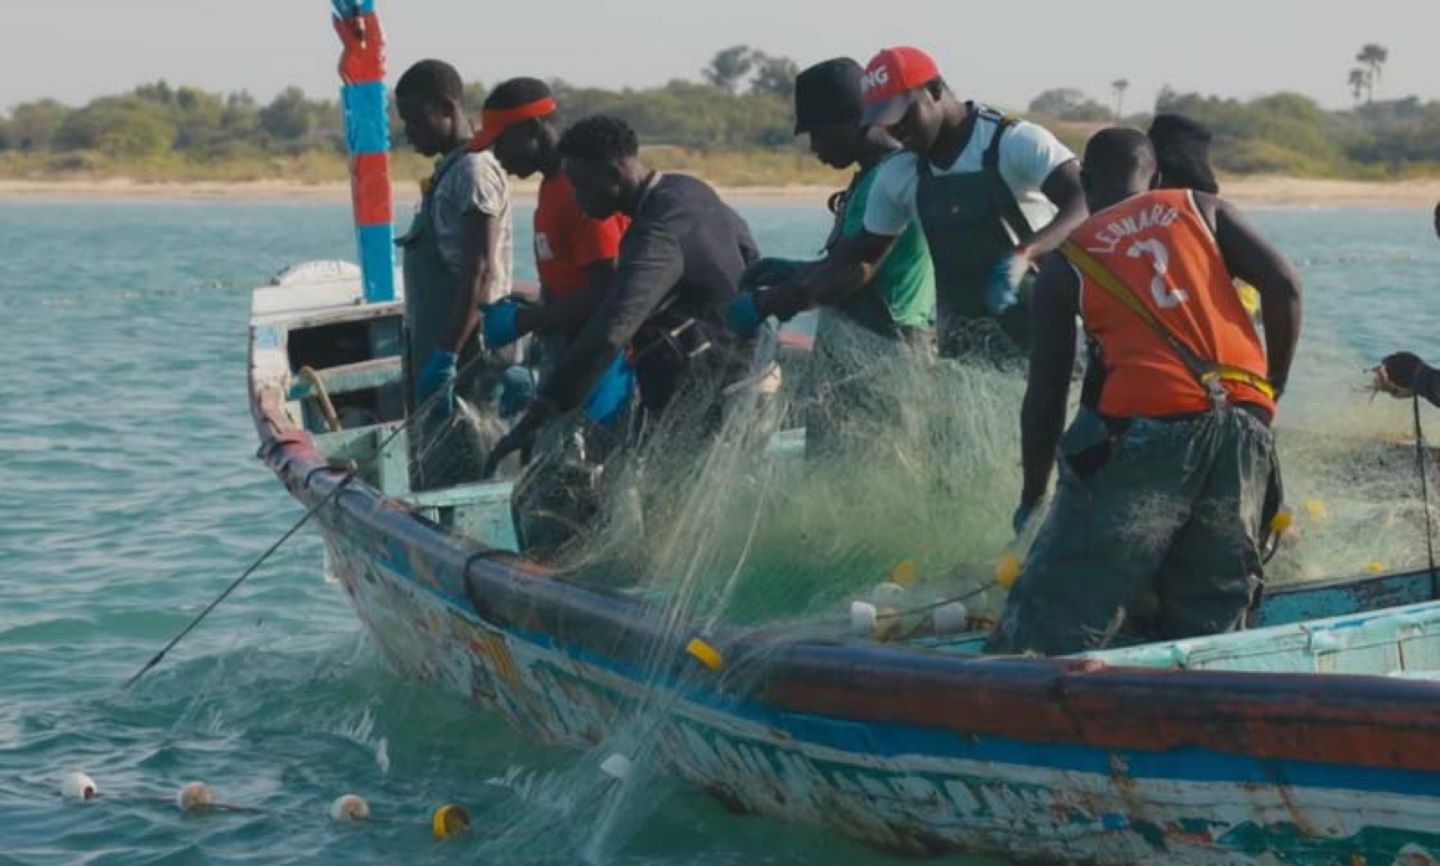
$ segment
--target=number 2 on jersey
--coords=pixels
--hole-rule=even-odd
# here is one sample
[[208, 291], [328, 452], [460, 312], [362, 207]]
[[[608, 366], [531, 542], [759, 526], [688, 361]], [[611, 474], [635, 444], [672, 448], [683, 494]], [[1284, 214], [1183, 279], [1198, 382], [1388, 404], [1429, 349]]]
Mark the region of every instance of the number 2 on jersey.
[[1155, 274], [1152, 278], [1150, 286], [1153, 300], [1159, 309], [1173, 309], [1188, 300], [1188, 295], [1182, 290], [1177, 288], [1172, 290], [1167, 284], [1165, 278], [1168, 269], [1169, 251], [1161, 241], [1152, 238], [1134, 242], [1127, 251], [1128, 258], [1139, 258], [1146, 253], [1150, 257]]

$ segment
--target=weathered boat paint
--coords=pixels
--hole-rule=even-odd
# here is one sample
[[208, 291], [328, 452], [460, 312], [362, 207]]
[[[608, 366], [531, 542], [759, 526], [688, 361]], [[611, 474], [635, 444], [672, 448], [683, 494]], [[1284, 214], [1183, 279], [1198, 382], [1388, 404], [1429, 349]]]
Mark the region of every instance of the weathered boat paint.
[[[684, 653], [689, 629], [668, 629], [643, 603], [564, 582], [533, 562], [448, 534], [380, 491], [353, 479], [318, 516], [331, 568], [369, 632], [397, 669], [471, 699], [533, 737], [582, 749], [619, 741], [653, 769], [688, 779], [737, 809], [823, 825], [871, 843], [909, 852], [988, 851], [1015, 857], [1103, 863], [1391, 863], [1403, 849], [1422, 859], [1440, 847], [1440, 685], [1407, 679], [1117, 667], [1098, 659], [996, 659], [857, 642], [792, 642], [761, 632], [718, 627], [705, 636], [728, 662], [718, 675]], [[263, 458], [296, 497], [307, 505], [330, 493], [343, 478], [288, 415], [283, 326], [267, 315], [252, 328], [251, 397]], [[1362, 592], [1408, 599], [1412, 578], [1396, 575], [1285, 602], [1299, 611], [1357, 602]]]
[[[1433, 758], [1394, 751], [1370, 750], [1371, 767], [1323, 760], [1336, 742], [1354, 738], [1360, 751], [1384, 737], [1374, 718], [1392, 718], [1394, 731], [1405, 730], [1414, 684], [1378, 682], [1376, 690], [1355, 715], [1293, 699], [1288, 704], [1300, 717], [1278, 727], [1271, 742], [1251, 703], [1276, 703], [1259, 689], [1189, 707], [1165, 706], [1111, 730], [1121, 704], [1150, 692], [1188, 691], [1175, 673], [1122, 671], [1067, 663], [1058, 677], [1051, 662], [998, 662], [1007, 688], [961, 692], [948, 702], [930, 688], [923, 712], [908, 695], [852, 679], [859, 664], [837, 670], [824, 655], [849, 653], [852, 648], [791, 648], [762, 659], [756, 682], [716, 679], [684, 661], [656, 667], [623, 662], [546, 634], [486, 623], [445, 587], [446, 563], [396, 548], [381, 553], [342, 521], [327, 526], [348, 595], [398, 668], [466, 696], [505, 715], [516, 727], [550, 741], [584, 748], [628, 732], [634, 709], [660, 689], [674, 699], [648, 736], [648, 760], [715, 793], [733, 806], [799, 821], [831, 824], [877, 844], [923, 853], [954, 848], [1097, 862], [1238, 862], [1268, 850], [1294, 852], [1291, 862], [1347, 862], [1351, 854], [1385, 858], [1411, 842], [1440, 850], [1440, 837], [1431, 832], [1440, 797]], [[1251, 726], [1270, 754], [1236, 756], [1234, 725]], [[843, 698], [795, 685], [823, 675]], [[940, 659], [936, 666], [959, 668], [985, 665], [974, 659]], [[1046, 725], [1034, 725], [1037, 699], [1069, 712], [1039, 713]], [[1416, 758], [1431, 765], [1423, 772], [1404, 768]], [[768, 682], [770, 665], [788, 674]], [[1370, 735], [1356, 735], [1354, 715]], [[1019, 736], [1003, 733], [1011, 720]]]

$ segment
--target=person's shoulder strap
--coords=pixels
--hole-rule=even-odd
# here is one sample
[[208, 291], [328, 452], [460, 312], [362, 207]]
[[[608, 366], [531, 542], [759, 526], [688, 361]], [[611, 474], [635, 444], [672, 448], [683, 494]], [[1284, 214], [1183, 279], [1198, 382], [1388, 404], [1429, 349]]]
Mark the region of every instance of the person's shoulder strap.
[[986, 106], [980, 106], [978, 119], [995, 125], [994, 135], [982, 156], [982, 167], [987, 170], [996, 170], [999, 164], [1001, 143], [1005, 133], [1017, 123], [1018, 119], [1012, 116], [1003, 114]]
[[1003, 114], [989, 107], [980, 106], [978, 120], [994, 124], [995, 128], [994, 134], [982, 156], [982, 170], [998, 176], [1000, 181], [995, 195], [1002, 219], [1018, 242], [1026, 241], [1035, 234], [1035, 230], [1000, 170], [1001, 147], [1006, 133], [1019, 122], [1018, 118]]
[[1073, 240], [1066, 240], [1059, 250], [1083, 275], [1101, 288], [1114, 299], [1133, 312], [1165, 342], [1169, 345], [1199, 384], [1212, 394], [1212, 398], [1223, 400], [1225, 396], [1220, 385], [1224, 380], [1245, 383], [1273, 399], [1276, 391], [1269, 381], [1253, 372], [1200, 357], [1175, 335], [1141, 302], [1132, 289], [1101, 262]]

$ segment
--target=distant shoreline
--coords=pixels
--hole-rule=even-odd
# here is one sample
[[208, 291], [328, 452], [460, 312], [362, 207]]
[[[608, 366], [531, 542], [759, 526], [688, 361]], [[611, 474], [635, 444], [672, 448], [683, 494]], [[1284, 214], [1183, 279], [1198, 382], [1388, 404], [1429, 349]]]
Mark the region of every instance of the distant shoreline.
[[[349, 199], [349, 184], [342, 182], [257, 181], [253, 182], [141, 182], [123, 178], [106, 179], [64, 180], [0, 179], [0, 201], [179, 201], [290, 202], [342, 202]], [[1440, 200], [1440, 178], [1377, 182], [1269, 176], [1248, 176], [1223, 179], [1222, 186], [1225, 197], [1243, 205], [1274, 207], [1430, 207]], [[783, 185], [725, 186], [720, 192], [731, 201], [748, 204], [772, 203], [821, 205], [836, 187], [808, 184]], [[397, 213], [403, 213], [419, 193], [413, 183], [396, 183], [394, 194]], [[533, 203], [535, 183], [518, 183], [515, 188], [517, 200]]]

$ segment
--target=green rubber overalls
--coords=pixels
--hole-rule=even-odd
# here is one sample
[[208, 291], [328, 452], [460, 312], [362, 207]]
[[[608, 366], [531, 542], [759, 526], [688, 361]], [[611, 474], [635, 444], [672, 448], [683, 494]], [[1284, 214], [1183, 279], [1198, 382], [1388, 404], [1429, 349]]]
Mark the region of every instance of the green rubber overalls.
[[936, 176], [925, 158], [918, 159], [917, 210], [930, 250], [936, 273], [936, 316], [940, 355], [947, 357], [980, 357], [991, 361], [1021, 357], [1028, 349], [1028, 315], [1024, 292], [1020, 303], [997, 319], [985, 308], [985, 292], [990, 270], [1005, 256], [1035, 234], [999, 169], [1001, 139], [1015, 121], [987, 108], [979, 108], [975, 123], [998, 124], [997, 132], [983, 155], [981, 171]]
[[[395, 242], [403, 251], [405, 355], [403, 359], [407, 412], [412, 413], [416, 410], [415, 392], [418, 379], [451, 318], [460, 276], [444, 261], [439, 248], [433, 219], [434, 193], [444, 176], [466, 155], [462, 153], [443, 159], [429, 181], [408, 231]], [[467, 425], [429, 413], [410, 429], [412, 488], [431, 489], [477, 480], [482, 466]], [[460, 374], [456, 384], [456, 396], [468, 399], [480, 392], [486, 365], [471, 363], [480, 352], [478, 337], [466, 341], [457, 363]]]

